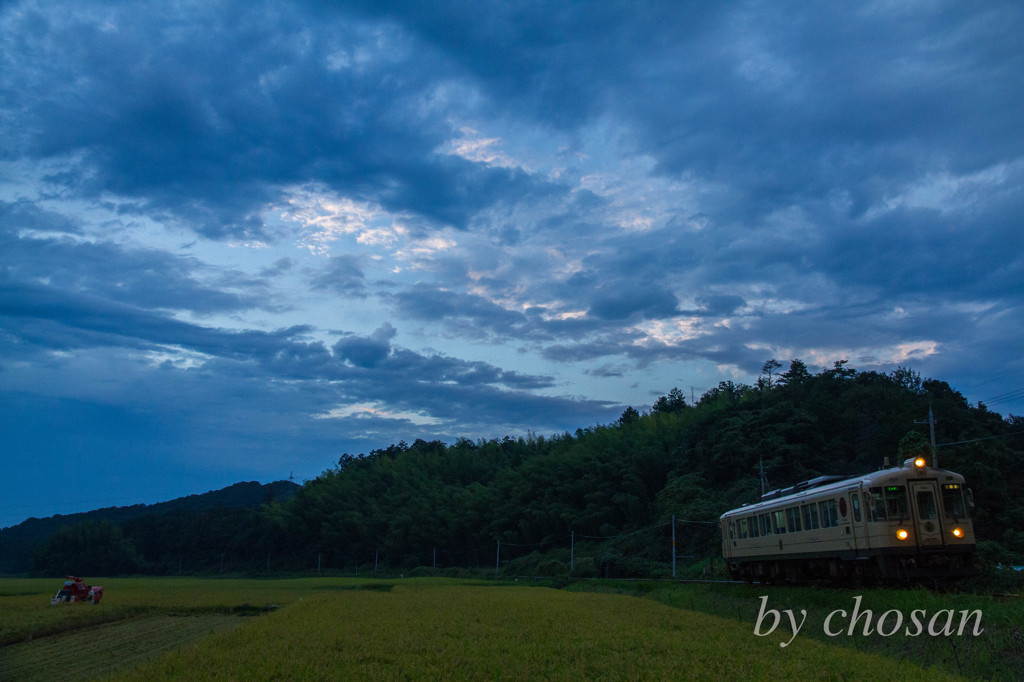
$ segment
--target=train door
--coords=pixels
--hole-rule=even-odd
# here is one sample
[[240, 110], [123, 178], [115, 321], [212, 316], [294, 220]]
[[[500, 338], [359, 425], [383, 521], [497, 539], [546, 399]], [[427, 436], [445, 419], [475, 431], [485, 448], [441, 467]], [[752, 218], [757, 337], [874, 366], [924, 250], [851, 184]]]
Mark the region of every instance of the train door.
[[908, 486], [915, 518], [917, 542], [920, 547], [942, 546], [942, 530], [939, 509], [938, 487], [936, 481], [911, 481]]
[[861, 495], [859, 489], [847, 491], [847, 497], [849, 498], [850, 514], [850, 524], [847, 532], [851, 535], [850, 540], [857, 556], [866, 556], [868, 545], [866, 530], [866, 509], [862, 508], [861, 501]]

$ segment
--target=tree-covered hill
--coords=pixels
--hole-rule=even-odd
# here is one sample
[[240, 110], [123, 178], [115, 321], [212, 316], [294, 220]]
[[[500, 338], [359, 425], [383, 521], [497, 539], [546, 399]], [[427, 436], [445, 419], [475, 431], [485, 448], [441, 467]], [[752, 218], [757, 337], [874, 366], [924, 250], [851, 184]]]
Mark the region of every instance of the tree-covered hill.
[[[859, 372], [840, 361], [831, 369], [814, 375], [798, 360], [779, 374], [780, 364], [770, 360], [755, 386], [724, 382], [690, 405], [676, 388], [658, 400], [648, 414], [629, 407], [615, 423], [578, 429], [575, 433], [473, 441], [400, 443], [362, 455], [343, 454], [335, 465], [302, 487], [292, 499], [269, 504], [243, 519], [220, 516], [146, 517], [121, 524], [121, 551], [134, 553], [125, 566], [157, 572], [223, 570], [226, 561], [232, 570], [333, 568], [354, 569], [380, 565], [405, 570], [419, 566], [480, 567], [512, 561], [515, 567], [568, 573], [570, 544], [589, 559], [573, 568], [611, 575], [658, 573], [672, 560], [667, 528], [672, 517], [682, 522], [677, 554], [701, 557], [719, 550], [713, 522], [725, 510], [758, 499], [762, 467], [772, 488], [827, 474], [856, 474], [879, 469], [887, 457], [892, 465], [928, 446], [928, 426], [920, 424], [933, 409], [939, 465], [964, 474], [974, 491], [976, 528], [988, 559], [1024, 564], [1024, 505], [1018, 493], [1024, 483], [1024, 418], [1004, 418], [968, 401], [944, 382], [924, 379], [904, 368], [889, 374]], [[38, 558], [37, 570], [49, 565], [45, 550]]]
[[[141, 517], [175, 515], [179, 517], [211, 510], [215, 513], [231, 513], [224, 510], [256, 509], [273, 500], [284, 501], [290, 499], [301, 486], [290, 481], [279, 481], [267, 484], [252, 481], [237, 483], [219, 490], [190, 495], [161, 503], [102, 508], [87, 512], [41, 518], [31, 518], [14, 526], [0, 529], [0, 575], [28, 572], [32, 566], [33, 554], [40, 549], [64, 527], [92, 529], [100, 528], [102, 532], [123, 533], [120, 527]], [[89, 534], [76, 532], [79, 537], [75, 544], [96, 544]]]

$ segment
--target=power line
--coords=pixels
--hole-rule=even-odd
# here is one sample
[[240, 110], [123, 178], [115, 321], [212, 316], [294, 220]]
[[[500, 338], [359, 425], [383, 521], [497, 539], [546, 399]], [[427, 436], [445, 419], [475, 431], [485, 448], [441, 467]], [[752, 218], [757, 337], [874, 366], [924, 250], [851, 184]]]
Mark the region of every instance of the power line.
[[973, 439], [962, 441], [937, 444], [935, 447], [949, 446], [966, 444], [983, 441], [1002, 438], [1024, 434], [1024, 430], [998, 435]]
[[1024, 398], [1024, 388], [1021, 388], [998, 395], [986, 400], [980, 401], [987, 406], [996, 405], [1013, 401], [1019, 399]]

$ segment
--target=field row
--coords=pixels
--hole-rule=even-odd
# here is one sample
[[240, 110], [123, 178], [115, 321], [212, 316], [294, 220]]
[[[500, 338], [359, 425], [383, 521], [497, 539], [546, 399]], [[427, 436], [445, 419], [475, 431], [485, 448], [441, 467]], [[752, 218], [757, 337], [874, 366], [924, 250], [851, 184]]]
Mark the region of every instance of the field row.
[[163, 652], [172, 650], [220, 631], [243, 625], [250, 617], [217, 614], [190, 616], [142, 616], [94, 626], [0, 648], [0, 679], [27, 682], [51, 682], [55, 680], [88, 680], [122, 671], [127, 671]]

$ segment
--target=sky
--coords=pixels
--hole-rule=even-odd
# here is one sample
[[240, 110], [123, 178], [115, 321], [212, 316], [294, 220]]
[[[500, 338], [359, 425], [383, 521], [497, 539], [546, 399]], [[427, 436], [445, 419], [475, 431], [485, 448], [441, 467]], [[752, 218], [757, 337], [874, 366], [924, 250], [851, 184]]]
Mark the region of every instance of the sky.
[[384, 2], [82, 2], [9, 0], [0, 11], [0, 527], [31, 517], [164, 500], [249, 480], [313, 479], [341, 457], [400, 442], [549, 435], [614, 422], [628, 405], [643, 410], [675, 386], [694, 397], [724, 381], [754, 383], [767, 359], [801, 360], [817, 372], [845, 359], [855, 370], [888, 372], [904, 365], [1003, 415], [1024, 414], [1024, 40], [1024, 5], [1016, 1], [736, 2]]

